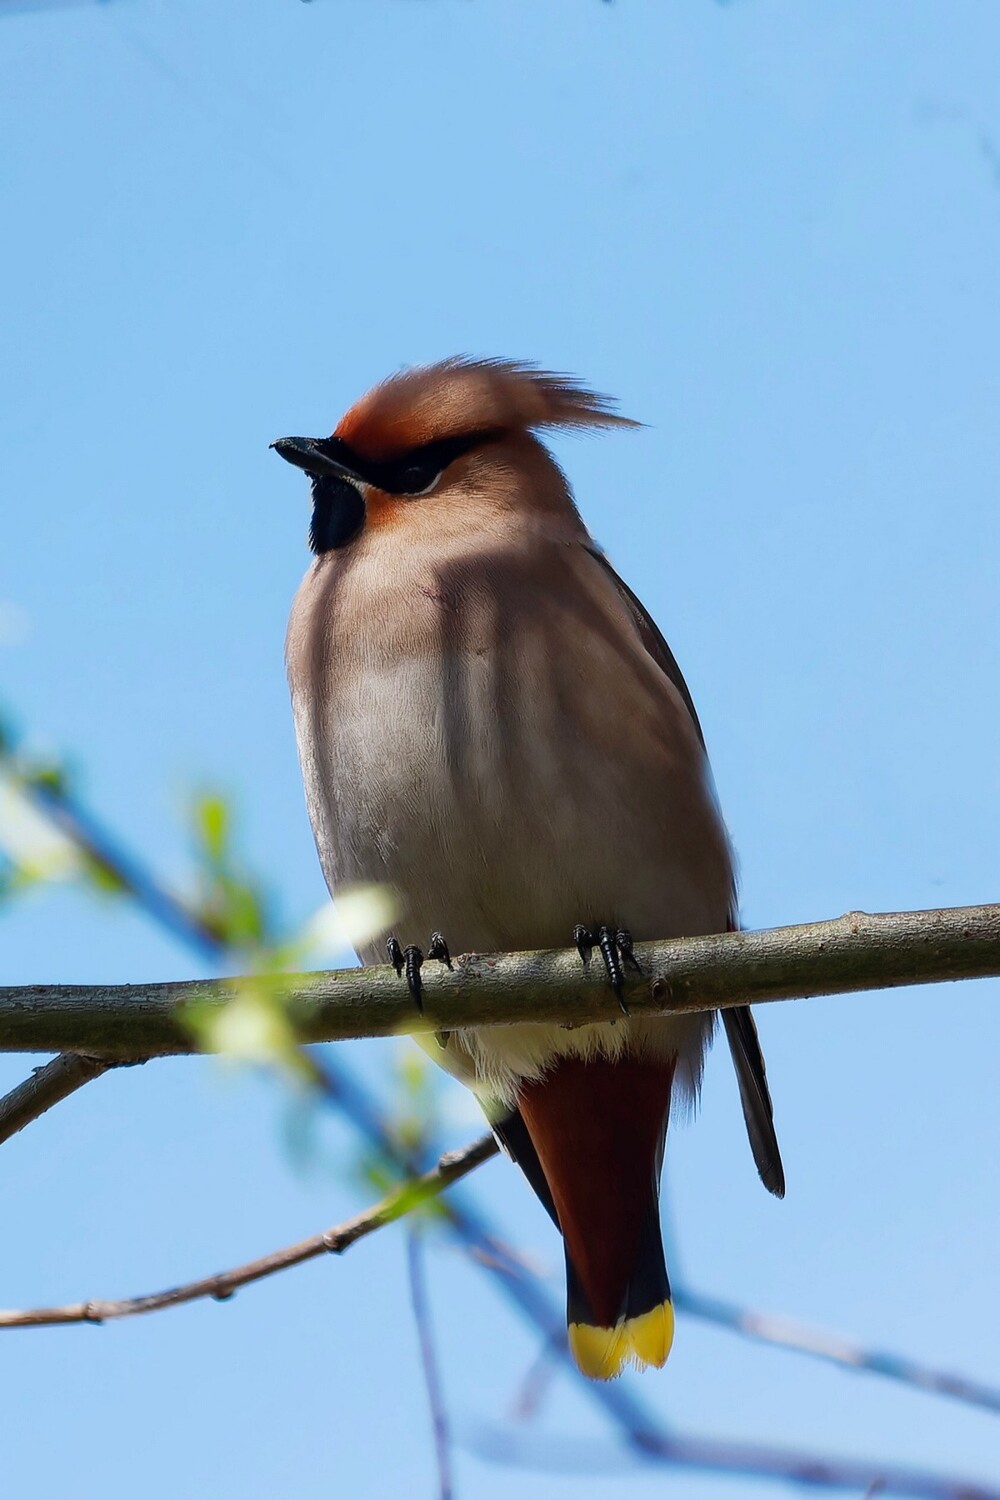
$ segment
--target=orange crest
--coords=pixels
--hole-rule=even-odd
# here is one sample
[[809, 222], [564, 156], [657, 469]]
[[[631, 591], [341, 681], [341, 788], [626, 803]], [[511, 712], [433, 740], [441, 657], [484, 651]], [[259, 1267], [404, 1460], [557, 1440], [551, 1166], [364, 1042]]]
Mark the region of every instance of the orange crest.
[[614, 412], [611, 398], [590, 391], [571, 377], [540, 370], [528, 363], [499, 359], [474, 360], [460, 355], [435, 364], [398, 373], [371, 389], [344, 417], [334, 432], [365, 458], [382, 461], [432, 442], [473, 432], [516, 432], [542, 427], [601, 427], [641, 425]]

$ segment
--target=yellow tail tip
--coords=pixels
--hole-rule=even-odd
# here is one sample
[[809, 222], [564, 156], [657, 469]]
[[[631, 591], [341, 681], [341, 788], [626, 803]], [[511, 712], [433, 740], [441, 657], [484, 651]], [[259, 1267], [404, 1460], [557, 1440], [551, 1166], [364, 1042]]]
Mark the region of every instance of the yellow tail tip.
[[622, 1320], [612, 1327], [571, 1322], [568, 1329], [569, 1345], [576, 1364], [584, 1375], [594, 1380], [607, 1380], [617, 1377], [630, 1363], [639, 1368], [662, 1367], [668, 1357], [673, 1339], [674, 1319], [672, 1303], [668, 1300], [640, 1316]]
[[665, 1364], [672, 1345], [674, 1333], [674, 1316], [672, 1304], [669, 1299], [646, 1313], [625, 1322], [624, 1331], [639, 1368], [650, 1366], [660, 1368]]
[[572, 1354], [581, 1372], [593, 1380], [609, 1380], [620, 1374], [629, 1353], [622, 1322], [614, 1327], [605, 1327], [579, 1323], [571, 1323], [568, 1329], [569, 1343]]

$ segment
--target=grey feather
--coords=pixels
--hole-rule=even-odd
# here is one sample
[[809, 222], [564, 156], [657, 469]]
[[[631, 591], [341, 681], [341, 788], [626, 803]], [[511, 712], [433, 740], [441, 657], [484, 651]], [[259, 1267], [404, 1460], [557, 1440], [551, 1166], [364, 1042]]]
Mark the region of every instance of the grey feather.
[[723, 1010], [724, 1025], [738, 1081], [744, 1117], [753, 1154], [761, 1180], [769, 1191], [781, 1199], [785, 1193], [785, 1178], [773, 1120], [773, 1109], [767, 1082], [765, 1065], [750, 1007], [742, 1006]]
[[[743, 1111], [751, 1147], [761, 1180], [770, 1192], [781, 1198], [785, 1192], [785, 1179], [773, 1121], [773, 1110], [766, 1077], [766, 1070], [754, 1020], [748, 1006], [723, 1011], [724, 1024], [738, 1081]], [[691, 695], [665, 638], [636, 595], [618, 575], [602, 553], [591, 547], [592, 554], [613, 581], [630, 609], [645, 647], [678, 692], [693, 720], [703, 747], [704, 740]]]

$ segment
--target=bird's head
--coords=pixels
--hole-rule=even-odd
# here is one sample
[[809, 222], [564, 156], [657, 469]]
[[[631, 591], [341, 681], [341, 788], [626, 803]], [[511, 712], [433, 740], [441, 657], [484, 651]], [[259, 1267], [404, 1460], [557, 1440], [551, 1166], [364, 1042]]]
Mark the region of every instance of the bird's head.
[[399, 373], [372, 389], [348, 411], [329, 438], [282, 437], [272, 445], [279, 455], [311, 476], [313, 503], [310, 545], [318, 555], [349, 545], [366, 527], [411, 527], [417, 519], [442, 524], [445, 514], [461, 519], [471, 505], [480, 511], [576, 513], [558, 465], [534, 435], [536, 429], [638, 426], [615, 413], [610, 399], [587, 390], [572, 378], [543, 371], [521, 362], [457, 358]]

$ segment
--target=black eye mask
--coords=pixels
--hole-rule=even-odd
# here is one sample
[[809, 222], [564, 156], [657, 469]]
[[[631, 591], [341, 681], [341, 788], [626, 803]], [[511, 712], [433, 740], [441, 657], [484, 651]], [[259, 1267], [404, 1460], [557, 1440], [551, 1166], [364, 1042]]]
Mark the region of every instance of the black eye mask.
[[501, 436], [499, 432], [491, 429], [430, 442], [388, 461], [378, 462], [364, 458], [341, 438], [310, 439], [295, 437], [279, 439], [271, 446], [287, 461], [304, 470], [312, 480], [313, 515], [309, 535], [310, 548], [317, 554], [342, 547], [358, 534], [365, 522], [365, 504], [357, 481], [401, 497], [417, 498], [431, 490], [446, 468], [460, 456]]
[[369, 460], [356, 453], [344, 440], [334, 437], [315, 441], [313, 445], [316, 452], [349, 474], [387, 493], [395, 495], [416, 497], [427, 492], [448, 466], [460, 456], [496, 438], [499, 434], [489, 430], [443, 439], [423, 445], [384, 463]]

